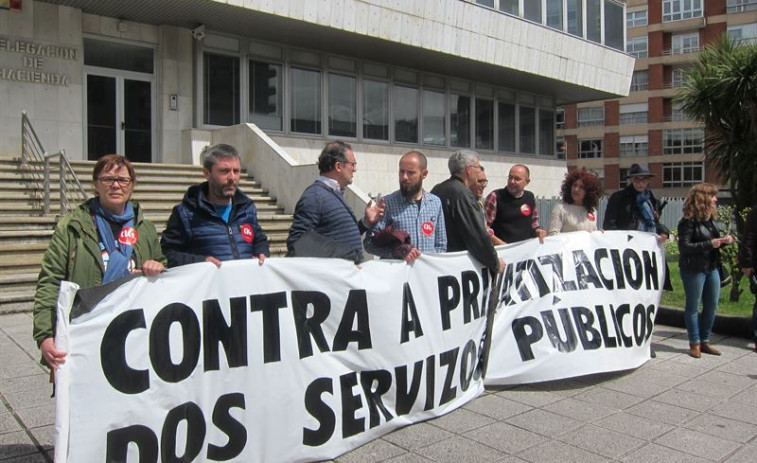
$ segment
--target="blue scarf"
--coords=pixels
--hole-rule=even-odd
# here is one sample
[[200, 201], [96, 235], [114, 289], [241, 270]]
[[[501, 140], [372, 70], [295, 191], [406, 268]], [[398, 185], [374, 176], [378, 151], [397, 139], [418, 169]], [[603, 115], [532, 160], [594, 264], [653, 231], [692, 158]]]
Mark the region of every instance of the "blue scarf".
[[656, 229], [655, 216], [650, 199], [651, 194], [649, 190], [646, 190], [642, 193], [638, 193], [636, 197], [636, 204], [639, 211], [641, 220], [639, 221], [638, 230], [641, 231], [656, 233]]
[[94, 198], [89, 205], [94, 217], [99, 236], [109, 256], [109, 261], [103, 279], [102, 283], [105, 284], [123, 277], [129, 276], [129, 264], [133, 251], [133, 247], [119, 242], [114, 237], [110, 223], [120, 224], [122, 228], [127, 227], [134, 227], [134, 211], [131, 203], [127, 202], [123, 213], [119, 215], [114, 214], [108, 211], [101, 206], [99, 198]]

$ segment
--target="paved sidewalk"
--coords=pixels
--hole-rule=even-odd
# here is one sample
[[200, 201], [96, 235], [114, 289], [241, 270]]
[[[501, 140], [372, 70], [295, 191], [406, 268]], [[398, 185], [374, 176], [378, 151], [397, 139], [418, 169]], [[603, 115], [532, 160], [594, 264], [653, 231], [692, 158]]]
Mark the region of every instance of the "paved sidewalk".
[[[723, 350], [723, 357], [702, 356], [701, 360], [686, 356], [688, 346], [683, 329], [658, 326], [654, 335], [657, 357], [635, 371], [599, 375], [535, 385], [489, 391], [463, 408], [443, 417], [399, 430], [338, 458], [339, 463], [379, 462], [404, 463], [455, 462], [595, 462], [612, 461], [635, 462], [714, 462], [743, 463], [757, 461], [757, 356], [745, 339], [720, 336], [712, 340]], [[31, 314], [0, 315], [0, 463], [52, 462], [54, 411], [47, 374], [37, 362], [37, 349], [31, 338]]]

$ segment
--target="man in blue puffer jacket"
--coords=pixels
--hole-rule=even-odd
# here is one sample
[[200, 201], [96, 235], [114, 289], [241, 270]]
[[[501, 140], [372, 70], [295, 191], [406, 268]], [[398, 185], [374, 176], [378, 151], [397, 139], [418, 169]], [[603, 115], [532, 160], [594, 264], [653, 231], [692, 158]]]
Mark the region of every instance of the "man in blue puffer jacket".
[[203, 151], [203, 173], [208, 181], [189, 187], [182, 201], [174, 207], [161, 238], [161, 246], [170, 267], [205, 261], [221, 266], [221, 261], [256, 257], [261, 265], [269, 254], [268, 238], [258, 224], [256, 206], [238, 187], [241, 169], [240, 158], [235, 148], [224, 143], [206, 147]]

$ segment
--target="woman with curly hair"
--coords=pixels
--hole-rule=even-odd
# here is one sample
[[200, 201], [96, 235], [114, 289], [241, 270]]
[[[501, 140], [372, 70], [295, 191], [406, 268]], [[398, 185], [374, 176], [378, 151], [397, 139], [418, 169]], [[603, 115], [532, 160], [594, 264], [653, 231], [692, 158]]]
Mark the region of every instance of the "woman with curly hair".
[[550, 223], [548, 231], [549, 235], [578, 231], [597, 231], [596, 216], [596, 210], [599, 199], [602, 195], [602, 189], [599, 179], [591, 172], [582, 169], [571, 171], [567, 173], [561, 187], [562, 203], [556, 205], [552, 210]]
[[[723, 245], [733, 244], [732, 235], [722, 237], [712, 221], [716, 216], [717, 188], [711, 184], [703, 183], [692, 186], [684, 201], [683, 216], [678, 225], [679, 268], [685, 294], [685, 320], [690, 348], [689, 356], [699, 358], [702, 352], [711, 355], [721, 355], [720, 351], [711, 345], [710, 336], [718, 304], [720, 289], [720, 280], [718, 269], [721, 260], [719, 248]], [[700, 302], [703, 307], [700, 320], [699, 311]]]

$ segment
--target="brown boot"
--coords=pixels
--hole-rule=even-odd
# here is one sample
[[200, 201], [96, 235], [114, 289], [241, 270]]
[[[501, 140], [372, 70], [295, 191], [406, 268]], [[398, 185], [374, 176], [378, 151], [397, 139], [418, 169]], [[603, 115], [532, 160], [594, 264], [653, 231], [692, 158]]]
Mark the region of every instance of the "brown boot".
[[698, 343], [690, 343], [690, 346], [689, 355], [694, 358], [700, 358], [701, 356], [700, 348], [700, 344]]
[[701, 348], [700, 349], [702, 353], [705, 353], [711, 355], [719, 356], [721, 355], [721, 351], [712, 346], [709, 342], [706, 342], [701, 344]]

